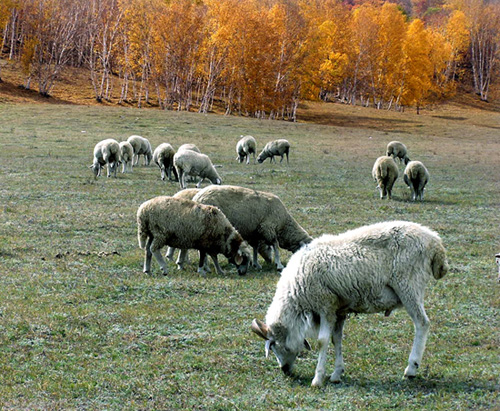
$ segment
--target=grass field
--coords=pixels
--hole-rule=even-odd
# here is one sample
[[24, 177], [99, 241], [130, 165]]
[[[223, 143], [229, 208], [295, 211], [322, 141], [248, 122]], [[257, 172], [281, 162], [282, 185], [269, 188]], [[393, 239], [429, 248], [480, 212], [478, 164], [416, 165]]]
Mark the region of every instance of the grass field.
[[[185, 409], [220, 410], [271, 409], [329, 410], [386, 409], [411, 410], [482, 410], [499, 408], [499, 287], [494, 256], [500, 249], [500, 114], [454, 107], [440, 108], [420, 116], [333, 105], [308, 104], [300, 108], [299, 117], [310, 122], [288, 123], [209, 115], [92, 106], [28, 104], [0, 104], [0, 409]], [[144, 135], [154, 146], [166, 141], [175, 146], [192, 141], [213, 159], [225, 183], [275, 192], [302, 226], [313, 236], [341, 231], [379, 221], [398, 219], [420, 222], [439, 232], [447, 249], [451, 270], [445, 278], [429, 285], [425, 305], [431, 321], [431, 331], [419, 376], [411, 382], [401, 379], [413, 340], [413, 325], [404, 310], [385, 318], [383, 314], [354, 316], [346, 323], [344, 345], [346, 374], [341, 385], [327, 384], [320, 390], [310, 388], [317, 357], [314, 351], [300, 355], [293, 378], [282, 375], [274, 358], [265, 359], [263, 343], [249, 331], [253, 317], [263, 319], [274, 293], [278, 275], [270, 265], [241, 277], [221, 258], [226, 275], [209, 274], [205, 279], [196, 274], [195, 261], [181, 273], [170, 263], [170, 275], [162, 277], [154, 260], [152, 277], [142, 274], [143, 253], [137, 246], [135, 215], [140, 203], [157, 195], [170, 195], [179, 190], [177, 184], [161, 181], [157, 166], [135, 168], [133, 174], [119, 175], [117, 179], [94, 179], [89, 168], [95, 143], [106, 138], [126, 139], [131, 134]], [[411, 158], [423, 161], [431, 175], [424, 203], [412, 203], [401, 177], [396, 183], [393, 201], [381, 201], [371, 177], [371, 166], [392, 139], [406, 142]], [[245, 165], [236, 163], [235, 143], [241, 134], [253, 134], [261, 148], [268, 140], [285, 137], [292, 143], [290, 164]], [[333, 352], [331, 348], [327, 372], [333, 372]], [[291, 254], [282, 251], [285, 262]]]

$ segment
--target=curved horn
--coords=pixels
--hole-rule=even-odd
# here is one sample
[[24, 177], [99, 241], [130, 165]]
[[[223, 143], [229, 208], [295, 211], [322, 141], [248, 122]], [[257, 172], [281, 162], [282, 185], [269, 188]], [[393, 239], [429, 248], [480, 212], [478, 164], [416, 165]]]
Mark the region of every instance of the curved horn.
[[265, 353], [267, 359], [269, 355], [270, 350], [271, 351], [273, 344], [275, 344], [275, 341], [273, 340], [267, 340], [265, 346]]
[[251, 330], [255, 333], [261, 337], [266, 340], [270, 340], [268, 335], [269, 331], [269, 327], [264, 323], [259, 320], [255, 319], [252, 322], [251, 326]]

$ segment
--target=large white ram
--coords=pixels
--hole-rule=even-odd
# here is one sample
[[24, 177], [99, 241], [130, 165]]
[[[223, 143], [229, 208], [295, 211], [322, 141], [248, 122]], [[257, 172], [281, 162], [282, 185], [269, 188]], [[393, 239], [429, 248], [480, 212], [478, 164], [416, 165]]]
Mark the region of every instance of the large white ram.
[[426, 285], [431, 278], [440, 279], [446, 274], [448, 267], [444, 248], [438, 234], [418, 224], [409, 222], [393, 221], [362, 227], [336, 236], [324, 235], [301, 249], [292, 256], [279, 281], [273, 301], [268, 310], [265, 323], [254, 319], [251, 329], [266, 341], [266, 354], [273, 350], [284, 373], [290, 373], [296, 357], [301, 350], [310, 347], [305, 336], [314, 336], [319, 340], [320, 352], [312, 386], [322, 386], [326, 372], [325, 368], [328, 344], [331, 337], [335, 347], [335, 368], [330, 378], [331, 382], [339, 382], [344, 371], [344, 363], [342, 353], [342, 338], [344, 322], [350, 313], [369, 313], [384, 312], [387, 317], [395, 308], [404, 307], [413, 321], [415, 328], [414, 342], [404, 376], [410, 378], [414, 377], [421, 363], [429, 330], [429, 321], [424, 308], [424, 297]]

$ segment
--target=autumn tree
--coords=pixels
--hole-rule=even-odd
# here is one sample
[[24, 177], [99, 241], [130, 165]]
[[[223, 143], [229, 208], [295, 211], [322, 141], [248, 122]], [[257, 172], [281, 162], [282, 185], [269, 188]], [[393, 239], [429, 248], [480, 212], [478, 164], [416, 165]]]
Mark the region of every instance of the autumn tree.
[[90, 75], [95, 98], [99, 102], [111, 99], [111, 72], [115, 49], [117, 46], [117, 39], [123, 14], [123, 10], [119, 6], [117, 0], [89, 0], [85, 21], [85, 25], [86, 29], [84, 33], [86, 37], [88, 46], [88, 51], [86, 54], [86, 58], [90, 71]]
[[417, 115], [428, 94], [432, 87], [432, 81], [434, 70], [430, 57], [432, 49], [432, 45], [429, 32], [426, 30], [422, 21], [417, 18], [409, 25], [403, 49], [405, 57], [404, 66], [404, 75], [401, 87], [401, 102], [406, 105], [415, 105], [417, 109]]
[[23, 7], [25, 36], [21, 60], [29, 79], [36, 78], [40, 95], [49, 96], [59, 75], [70, 59], [75, 37], [79, 27], [80, 16], [79, 8], [74, 6], [81, 0], [72, 0], [65, 4], [55, 0], [32, 0], [24, 2]]

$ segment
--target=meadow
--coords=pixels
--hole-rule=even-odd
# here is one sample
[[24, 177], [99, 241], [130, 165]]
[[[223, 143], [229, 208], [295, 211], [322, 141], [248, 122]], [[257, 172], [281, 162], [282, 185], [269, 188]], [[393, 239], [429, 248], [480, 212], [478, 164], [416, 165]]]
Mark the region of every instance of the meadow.
[[[452, 106], [436, 108], [421, 115], [380, 111], [332, 104], [301, 105], [297, 123], [152, 110], [60, 104], [0, 104], [0, 409], [89, 409], [310, 410], [396, 409], [401, 410], [482, 410], [499, 408], [499, 287], [494, 254], [500, 251], [500, 115], [496, 112]], [[297, 221], [314, 237], [384, 220], [405, 220], [419, 222], [439, 232], [447, 249], [451, 271], [442, 280], [430, 282], [426, 297], [426, 310], [431, 322], [431, 331], [418, 378], [408, 381], [402, 378], [413, 339], [413, 325], [404, 309], [384, 318], [384, 314], [351, 316], [346, 323], [344, 345], [346, 372], [342, 383], [313, 390], [310, 386], [317, 358], [316, 350], [299, 355], [293, 377], [282, 375], [274, 358], [265, 359], [263, 342], [249, 330], [253, 318], [263, 319], [273, 296], [279, 275], [270, 264], [241, 278], [221, 255], [224, 277], [213, 272], [203, 279], [196, 272], [196, 259], [181, 273], [169, 262], [170, 274], [163, 276], [154, 260], [152, 276], [142, 274], [143, 253], [137, 243], [135, 215], [140, 203], [159, 195], [174, 195], [179, 184], [161, 181], [159, 168], [139, 166], [130, 174], [94, 179], [90, 169], [94, 144], [105, 138], [123, 140], [134, 133], [148, 138], [154, 147], [165, 141], [175, 146], [193, 142], [217, 164], [224, 183], [277, 193]], [[372, 164], [392, 139], [406, 143], [410, 157], [426, 164], [431, 176], [423, 202], [413, 203], [401, 177], [396, 183], [392, 201], [381, 200], [371, 176]], [[292, 145], [289, 164], [237, 164], [235, 145], [241, 134], [253, 134], [260, 148], [269, 140], [286, 137]], [[327, 372], [333, 372], [333, 350], [330, 346]], [[282, 250], [284, 262], [291, 254]]]

